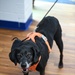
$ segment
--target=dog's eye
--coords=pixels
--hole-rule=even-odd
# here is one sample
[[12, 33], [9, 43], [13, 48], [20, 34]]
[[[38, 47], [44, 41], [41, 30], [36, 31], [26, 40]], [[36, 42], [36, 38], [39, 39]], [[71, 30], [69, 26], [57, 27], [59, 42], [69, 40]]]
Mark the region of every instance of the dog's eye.
[[18, 54], [18, 58], [21, 58], [23, 55], [24, 54]]
[[31, 58], [31, 54], [29, 53], [25, 55], [27, 56], [26, 57], [29, 59]]

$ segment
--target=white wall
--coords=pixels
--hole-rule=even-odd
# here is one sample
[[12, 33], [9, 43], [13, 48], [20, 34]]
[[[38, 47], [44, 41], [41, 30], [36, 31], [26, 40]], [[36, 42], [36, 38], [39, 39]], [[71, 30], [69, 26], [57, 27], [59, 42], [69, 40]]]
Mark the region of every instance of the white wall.
[[24, 22], [25, 23], [28, 19], [32, 12], [32, 0], [0, 0], [0, 20], [14, 21], [20, 22]]

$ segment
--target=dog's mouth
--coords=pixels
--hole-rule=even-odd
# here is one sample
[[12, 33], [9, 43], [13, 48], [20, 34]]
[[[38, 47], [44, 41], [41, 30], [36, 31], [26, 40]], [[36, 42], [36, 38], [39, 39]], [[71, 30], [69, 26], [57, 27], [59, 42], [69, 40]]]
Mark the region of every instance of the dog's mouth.
[[27, 68], [21, 68], [23, 69], [23, 73], [28, 73], [29, 71], [29, 69]]
[[23, 71], [28, 71], [28, 68], [23, 68], [22, 67]]
[[23, 73], [28, 73], [29, 71], [29, 69], [31, 65], [31, 63], [28, 64], [28, 62], [26, 62], [26, 65], [22, 65], [20, 62], [21, 67], [23, 71]]

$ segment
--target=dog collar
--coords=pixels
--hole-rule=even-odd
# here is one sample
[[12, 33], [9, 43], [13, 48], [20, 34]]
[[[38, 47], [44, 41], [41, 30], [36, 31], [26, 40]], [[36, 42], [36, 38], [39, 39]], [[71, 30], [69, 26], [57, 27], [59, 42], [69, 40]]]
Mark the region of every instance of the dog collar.
[[29, 67], [29, 71], [36, 71], [37, 66], [39, 63], [41, 59], [41, 55], [39, 58], [39, 61], [35, 64]]

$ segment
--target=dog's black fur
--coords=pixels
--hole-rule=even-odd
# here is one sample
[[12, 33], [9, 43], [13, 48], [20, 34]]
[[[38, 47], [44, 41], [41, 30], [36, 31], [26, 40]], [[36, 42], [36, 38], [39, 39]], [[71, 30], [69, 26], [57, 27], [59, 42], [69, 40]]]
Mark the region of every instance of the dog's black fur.
[[[11, 61], [15, 63], [16, 66], [18, 62], [19, 64], [20, 62], [22, 69], [23, 67], [23, 71], [25, 69], [26, 65], [26, 63], [24, 62], [28, 61], [26, 62], [31, 63], [30, 66], [38, 62], [40, 55], [41, 57], [41, 59], [36, 69], [36, 70], [40, 72], [40, 75], [45, 75], [45, 67], [47, 63], [49, 57], [49, 53], [48, 48], [45, 42], [42, 38], [36, 37], [35, 38], [36, 43], [35, 43], [31, 40], [25, 40], [21, 41], [20, 39], [16, 39], [13, 44], [11, 50], [10, 54], [9, 55]], [[46, 17], [38, 24], [36, 30], [35, 28], [35, 32], [37, 32], [41, 33], [47, 37], [50, 47], [52, 48], [53, 42], [54, 39], [59, 49], [60, 54], [60, 58], [58, 67], [61, 68], [63, 67], [63, 45], [62, 36], [62, 32], [61, 27], [58, 20], [54, 17], [49, 16], [47, 17]], [[26, 74], [25, 72], [24, 75], [28, 75], [28, 70]], [[28, 54], [30, 55], [27, 55]]]

